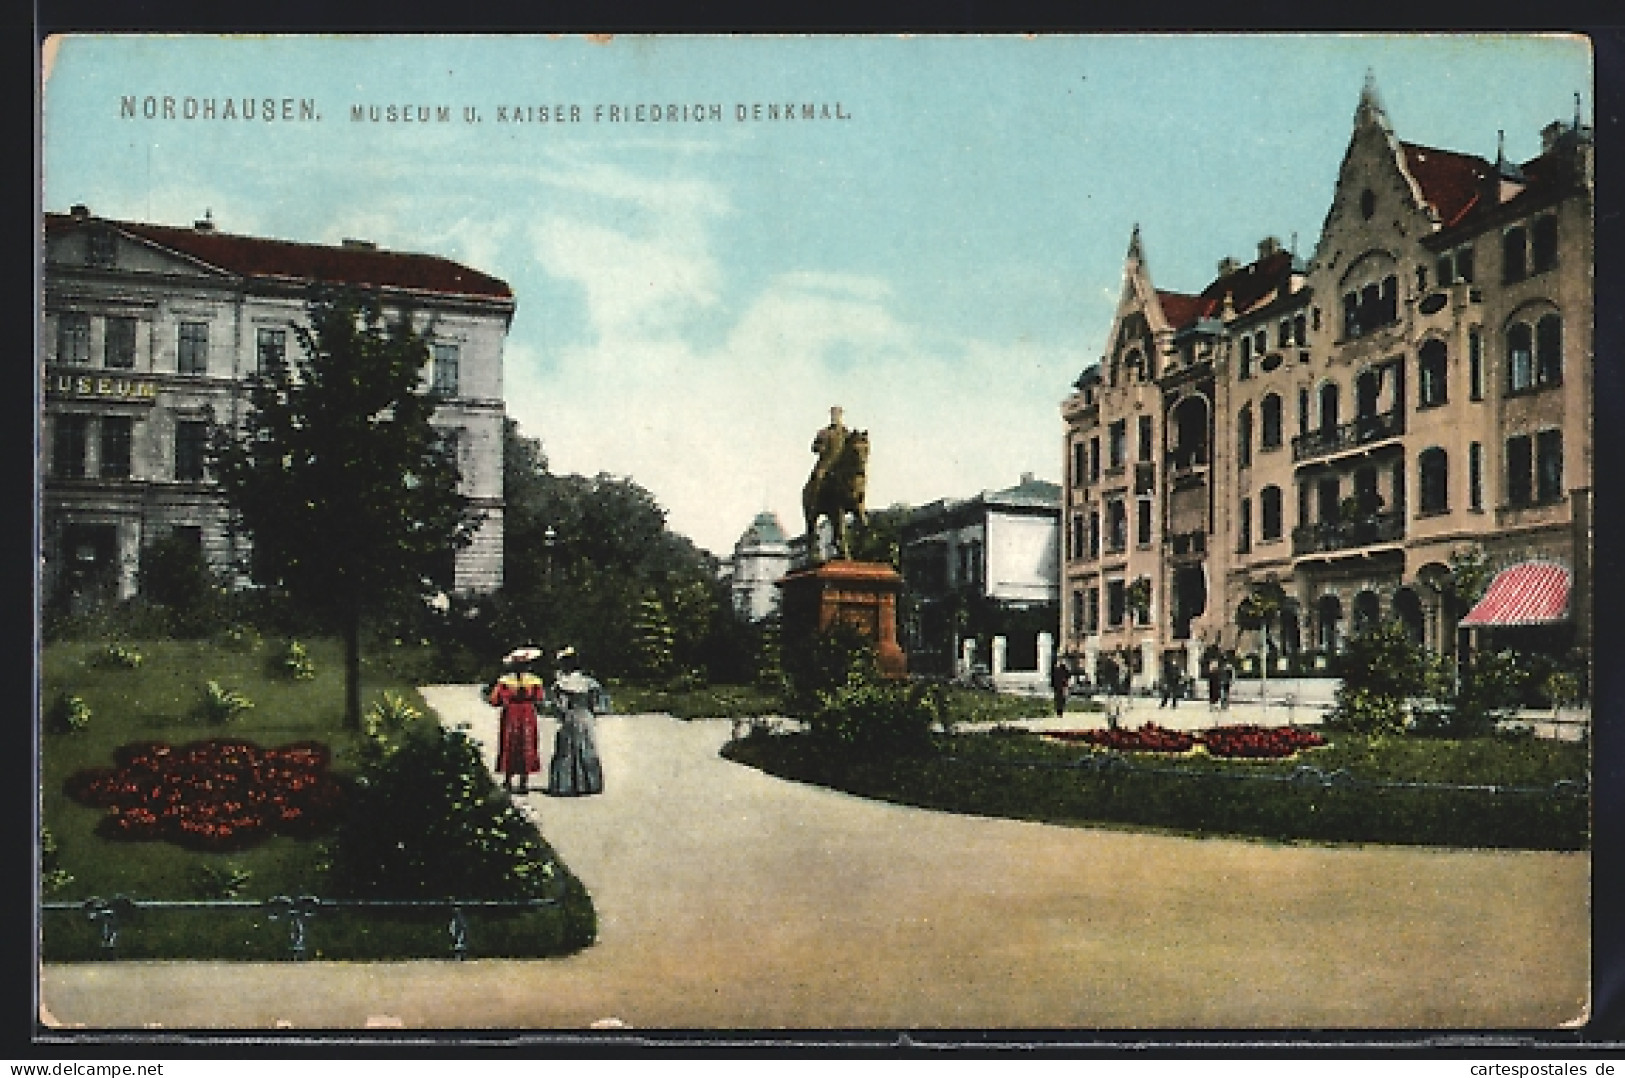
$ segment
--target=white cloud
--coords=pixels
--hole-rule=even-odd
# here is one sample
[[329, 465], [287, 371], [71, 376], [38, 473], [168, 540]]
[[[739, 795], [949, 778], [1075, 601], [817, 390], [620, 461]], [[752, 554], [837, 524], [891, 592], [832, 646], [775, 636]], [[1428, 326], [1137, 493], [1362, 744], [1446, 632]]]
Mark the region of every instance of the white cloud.
[[589, 319], [601, 342], [654, 339], [670, 332], [692, 317], [695, 310], [716, 304], [718, 267], [708, 254], [684, 237], [667, 235], [638, 237], [595, 223], [551, 215], [534, 225], [531, 232], [536, 257], [549, 274], [579, 284], [584, 290]]
[[[716, 348], [701, 352], [678, 338], [620, 334], [552, 356], [557, 372], [539, 380], [520, 370], [538, 366], [529, 349], [510, 349], [509, 410], [528, 434], [541, 437], [555, 471], [628, 475], [650, 490], [669, 511], [671, 526], [722, 556], [758, 511], [772, 508], [792, 533], [801, 531], [799, 494], [812, 461], [809, 444], [832, 404], [843, 405], [849, 425], [872, 432], [869, 505], [914, 504], [1015, 484], [1024, 470], [1053, 477], [1060, 465], [1058, 399], [1072, 358], [1025, 346], [973, 341], [927, 344], [932, 334], [904, 322], [877, 299], [888, 293], [883, 282], [793, 274], [771, 281]], [[856, 357], [837, 365], [830, 356]]]

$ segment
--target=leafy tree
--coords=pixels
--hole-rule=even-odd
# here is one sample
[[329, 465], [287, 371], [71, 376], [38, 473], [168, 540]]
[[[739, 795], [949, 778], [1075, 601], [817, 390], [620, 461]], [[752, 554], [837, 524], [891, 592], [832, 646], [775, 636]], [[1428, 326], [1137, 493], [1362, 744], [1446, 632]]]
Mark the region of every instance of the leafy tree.
[[422, 387], [428, 348], [404, 316], [387, 321], [376, 296], [319, 292], [308, 301], [308, 327], [295, 327], [303, 356], [255, 381], [241, 429], [217, 432], [212, 465], [239, 523], [253, 541], [249, 569], [256, 582], [284, 590], [341, 632], [345, 649], [345, 720], [352, 728], [360, 726], [360, 643], [363, 618], [404, 595], [426, 596], [443, 584], [452, 551], [470, 542], [477, 519], [458, 490], [457, 464], [442, 433], [430, 423], [438, 401]]
[[885, 563], [900, 571], [902, 527], [912, 509], [905, 504], [898, 503], [885, 508], [869, 512], [867, 524], [858, 526], [850, 534], [850, 555], [855, 560]]
[[673, 664], [673, 644], [675, 635], [671, 621], [658, 595], [651, 591], [641, 602], [636, 628], [639, 672], [647, 677], [658, 678], [670, 674]]
[[1364, 734], [1393, 734], [1404, 730], [1407, 700], [1422, 695], [1442, 695], [1446, 690], [1442, 666], [1425, 647], [1414, 641], [1400, 621], [1389, 618], [1352, 637], [1343, 658], [1343, 679], [1337, 693], [1337, 703], [1327, 720], [1332, 725]]
[[539, 441], [526, 437], [511, 420], [505, 430], [505, 582], [501, 602], [485, 605], [508, 612], [511, 636], [576, 647], [589, 667], [609, 676], [641, 673], [644, 605], [652, 593], [670, 628], [670, 661], [687, 669], [708, 665], [708, 652], [717, 644], [715, 629], [719, 611], [728, 609], [716, 559], [668, 529], [665, 512], [649, 492], [630, 480], [609, 475], [554, 475]]

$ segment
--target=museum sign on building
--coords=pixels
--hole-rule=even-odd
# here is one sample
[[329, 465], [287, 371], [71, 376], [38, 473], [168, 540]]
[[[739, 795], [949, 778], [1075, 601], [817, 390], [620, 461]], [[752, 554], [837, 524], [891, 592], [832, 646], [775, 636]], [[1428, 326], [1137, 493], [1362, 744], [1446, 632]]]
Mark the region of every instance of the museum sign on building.
[[259, 372], [297, 358], [309, 291], [316, 284], [367, 290], [381, 299], [388, 316], [408, 310], [431, 350], [424, 389], [441, 397], [434, 423], [452, 433], [463, 493], [483, 520], [471, 546], [456, 552], [451, 588], [490, 592], [502, 582], [502, 351], [515, 306], [511, 289], [502, 281], [438, 256], [384, 250], [360, 239], [329, 246], [226, 234], [205, 219], [188, 228], [103, 219], [76, 205], [69, 214], [46, 214], [42, 337], [43, 392], [41, 533], [44, 599], [79, 603], [128, 598], [136, 593], [142, 549], [171, 535], [195, 544], [211, 565], [227, 570], [241, 564], [243, 540], [231, 530], [226, 504], [207, 473], [207, 449], [212, 429], [236, 425], [247, 407], [249, 387]]

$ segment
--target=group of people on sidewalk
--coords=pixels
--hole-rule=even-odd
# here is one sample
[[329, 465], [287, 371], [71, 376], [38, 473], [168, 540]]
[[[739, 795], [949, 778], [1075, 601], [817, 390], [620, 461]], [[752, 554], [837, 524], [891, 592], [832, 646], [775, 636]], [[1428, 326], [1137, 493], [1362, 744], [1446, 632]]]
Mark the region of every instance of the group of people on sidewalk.
[[608, 699], [598, 681], [585, 673], [573, 648], [565, 648], [556, 655], [557, 669], [550, 689], [534, 670], [542, 655], [541, 649], [528, 646], [514, 649], [503, 658], [504, 671], [488, 692], [488, 703], [500, 709], [496, 769], [503, 776], [502, 788], [522, 795], [530, 793], [530, 776], [541, 772], [539, 745], [539, 708], [550, 701], [560, 717], [544, 792], [556, 796], [575, 796], [602, 793], [605, 784], [593, 732], [595, 715], [608, 709]]
[[[1209, 654], [1204, 666], [1203, 676], [1207, 682], [1209, 709], [1228, 709], [1231, 685], [1234, 678], [1234, 666], [1227, 654]], [[1176, 654], [1170, 653], [1164, 660], [1159, 686], [1159, 707], [1177, 707], [1178, 701], [1184, 696], [1186, 679]], [[1058, 716], [1064, 714], [1074, 674], [1062, 658], [1057, 656], [1050, 669], [1050, 682], [1053, 694], [1055, 711]]]

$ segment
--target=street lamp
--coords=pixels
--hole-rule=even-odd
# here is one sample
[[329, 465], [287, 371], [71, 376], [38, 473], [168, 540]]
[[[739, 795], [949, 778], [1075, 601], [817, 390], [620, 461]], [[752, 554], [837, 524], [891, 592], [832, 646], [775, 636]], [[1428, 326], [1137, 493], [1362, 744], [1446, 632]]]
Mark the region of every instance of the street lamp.
[[552, 525], [548, 525], [544, 531], [543, 540], [545, 555], [544, 567], [546, 580], [551, 585], [553, 566], [553, 552], [557, 537], [557, 533]]

